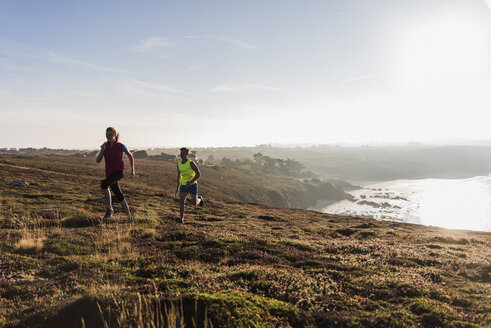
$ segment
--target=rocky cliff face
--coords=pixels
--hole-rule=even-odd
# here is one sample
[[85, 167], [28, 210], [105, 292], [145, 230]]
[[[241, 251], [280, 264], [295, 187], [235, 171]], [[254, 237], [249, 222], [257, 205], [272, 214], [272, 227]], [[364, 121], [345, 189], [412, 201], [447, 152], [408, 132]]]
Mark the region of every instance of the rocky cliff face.
[[345, 199], [352, 199], [352, 196], [344, 192], [342, 188], [331, 182], [310, 181], [279, 189], [264, 189], [263, 193], [267, 196], [266, 201], [262, 196], [257, 202], [267, 205], [271, 205], [283, 208], [296, 208], [305, 209], [316, 206], [317, 202], [325, 200], [339, 201]]

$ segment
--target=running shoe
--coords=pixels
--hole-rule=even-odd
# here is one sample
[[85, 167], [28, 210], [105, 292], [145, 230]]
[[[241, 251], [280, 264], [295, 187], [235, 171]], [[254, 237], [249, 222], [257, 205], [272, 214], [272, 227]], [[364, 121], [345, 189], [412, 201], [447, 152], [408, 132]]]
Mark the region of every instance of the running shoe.
[[204, 201], [201, 195], [197, 197], [199, 198], [197, 199], [200, 199], [200, 201], [198, 205], [198, 206], [203, 207], [204, 205]]
[[114, 213], [114, 209], [110, 208], [107, 208], [106, 212], [104, 216], [104, 218], [110, 218]]

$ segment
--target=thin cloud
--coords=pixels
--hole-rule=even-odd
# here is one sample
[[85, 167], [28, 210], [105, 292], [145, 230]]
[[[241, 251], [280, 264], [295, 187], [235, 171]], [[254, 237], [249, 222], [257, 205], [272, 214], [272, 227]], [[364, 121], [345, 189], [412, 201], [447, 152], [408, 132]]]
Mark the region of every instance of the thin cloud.
[[207, 92], [209, 93], [213, 93], [230, 92], [243, 92], [243, 89], [241, 88], [236, 87], [228, 85], [220, 85], [216, 87]]
[[232, 45], [239, 48], [250, 49], [255, 49], [258, 47], [255, 45], [241, 40], [230, 38], [225, 36], [207, 35], [193, 35], [191, 36], [187, 36], [184, 38], [193, 39], [212, 39], [222, 41], [224, 42]]
[[26, 73], [30, 71], [29, 70], [23, 67], [15, 66], [16, 65], [4, 64], [0, 64], [0, 69], [4, 69], [13, 71]]
[[81, 104], [93, 104], [93, 102], [82, 100], [77, 100], [65, 99], [49, 97], [49, 98], [44, 97], [40, 97], [24, 96], [11, 95], [10, 98], [20, 100], [24, 100], [40, 102], [57, 103]]
[[190, 93], [176, 89], [171, 86], [164, 84], [151, 83], [138, 80], [133, 80], [137, 85], [144, 89], [152, 91], [155, 91], [168, 93], [182, 95], [190, 95]]
[[342, 82], [348, 83], [361, 80], [368, 79], [380, 76], [387, 75], [391, 73], [391, 71], [383, 71], [385, 72], [381, 72], [370, 74], [360, 76], [345, 80]]
[[200, 65], [191, 66], [182, 70], [182, 72], [187, 72], [197, 70], [210, 65], [213, 63], [209, 62], [211, 63], [200, 64]]
[[104, 66], [99, 65], [84, 61], [67, 57], [53, 53], [44, 53], [46, 54], [42, 54], [38, 57], [50, 60], [61, 63], [72, 64], [92, 69], [110, 72], [119, 73], [129, 73], [125, 71], [120, 69]]
[[[239, 108], [243, 113], [249, 113], [260, 112], [258, 113], [264, 112], [264, 111], [266, 108], [266, 106], [262, 106], [245, 103], [238, 103], [234, 105]], [[267, 108], [268, 111], [271, 108]]]
[[270, 86], [259, 85], [255, 84], [243, 84], [244, 87], [259, 89], [269, 91], [282, 92], [283, 90], [279, 88]]
[[2, 53], [11, 56], [19, 56], [37, 58], [54, 62], [75, 65], [97, 70], [112, 72], [117, 73], [128, 73], [128, 72], [115, 68], [95, 64], [85, 61], [58, 54], [53, 52], [50, 52], [38, 49], [15, 42], [8, 40], [0, 40], [0, 53]]
[[168, 39], [169, 38], [155, 37], [150, 37], [152, 38], [147, 38], [140, 41], [140, 44], [130, 49], [134, 50], [132, 51], [140, 52], [144, 52], [151, 51], [157, 48], [165, 47], [169, 47], [174, 45], [175, 44]]
[[265, 91], [283, 92], [280, 88], [262, 85], [254, 84], [241, 84], [236, 86], [224, 84], [222, 85], [217, 86], [214, 88], [207, 92], [210, 93], [231, 92], [245, 92], [247, 88], [248, 89], [255, 89]]

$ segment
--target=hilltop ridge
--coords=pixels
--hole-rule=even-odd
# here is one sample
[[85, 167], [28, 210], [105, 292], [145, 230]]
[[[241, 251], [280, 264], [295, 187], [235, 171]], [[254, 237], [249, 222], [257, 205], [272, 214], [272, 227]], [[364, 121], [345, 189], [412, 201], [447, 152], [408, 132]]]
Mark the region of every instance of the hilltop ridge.
[[[32, 157], [0, 156], [0, 298], [0, 327], [81, 327], [82, 317], [87, 327], [101, 327], [110, 322], [112, 326], [137, 326], [140, 320], [194, 318], [200, 327], [208, 320], [216, 327], [362, 327], [396, 326], [401, 327], [479, 327], [491, 324], [489, 296], [491, 292], [491, 233], [451, 230], [433, 227], [332, 215], [299, 209], [285, 209], [264, 205], [245, 203], [225, 194], [223, 184], [209, 182], [204, 174], [201, 187], [208, 206], [188, 209], [186, 224], [177, 224], [178, 203], [174, 196], [175, 172], [171, 163], [139, 161], [136, 168], [139, 178], [123, 180], [122, 187], [137, 218], [137, 225], [130, 227], [119, 210], [113, 219], [103, 221], [104, 206], [94, 200], [101, 195], [97, 182], [102, 179], [103, 171], [92, 159], [60, 157]], [[14, 178], [28, 181], [30, 186], [9, 186]], [[204, 171], [211, 177], [212, 169]], [[164, 306], [170, 315], [163, 313]]]

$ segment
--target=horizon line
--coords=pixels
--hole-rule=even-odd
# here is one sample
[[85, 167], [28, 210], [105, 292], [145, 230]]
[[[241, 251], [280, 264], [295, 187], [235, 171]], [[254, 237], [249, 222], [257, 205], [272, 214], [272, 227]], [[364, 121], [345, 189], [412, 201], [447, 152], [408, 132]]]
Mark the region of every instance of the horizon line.
[[[370, 142], [343, 142], [321, 143], [268, 143], [252, 145], [218, 146], [188, 145], [184, 145], [189, 148], [199, 149], [220, 148], [261, 148], [265, 147], [284, 148], [308, 148], [324, 146], [337, 147], [345, 147], [349, 148], [354, 147], [364, 147], [368, 146], [373, 147], [382, 147], [405, 146], [413, 145], [424, 146], [484, 146], [491, 147], [491, 139], [468, 140], [462, 139], [464, 140], [432, 141], [416, 141], [394, 142], [380, 142], [376, 141]], [[28, 146], [4, 146], [0, 146], [0, 151], [5, 150], [16, 150], [27, 149], [44, 150], [42, 149], [51, 150], [84, 151], [93, 151], [99, 149], [96, 147], [92, 148], [74, 147], [60, 147], [44, 146], [40, 147]], [[134, 150], [165, 149], [172, 149], [184, 147], [183, 145], [158, 145], [160, 146], [142, 146], [128, 147]], [[490, 143], [487, 145], [482, 145], [485, 143]]]

